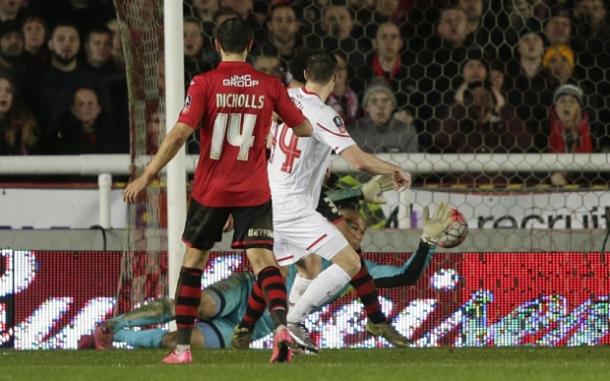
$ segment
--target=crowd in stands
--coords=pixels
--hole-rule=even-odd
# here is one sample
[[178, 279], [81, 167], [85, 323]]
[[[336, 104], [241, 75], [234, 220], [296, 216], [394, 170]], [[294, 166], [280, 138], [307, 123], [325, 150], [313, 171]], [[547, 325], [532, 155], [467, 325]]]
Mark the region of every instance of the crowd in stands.
[[[219, 60], [213, 44], [214, 28], [228, 18], [245, 18], [256, 31], [250, 60], [254, 67], [271, 75], [280, 76], [287, 86], [298, 75], [291, 65], [307, 52], [322, 48], [334, 51], [340, 66], [335, 89], [327, 102], [344, 118], [354, 139], [370, 152], [488, 153], [603, 152], [610, 150], [610, 133], [606, 121], [610, 120], [610, 26], [607, 21], [607, 2], [603, 0], [329, 0], [297, 1], [221, 0], [188, 0], [184, 2], [185, 87], [193, 76], [214, 68]], [[0, 5], [0, 155], [103, 153], [120, 153], [129, 151], [128, 101], [125, 68], [112, 0], [1, 0]], [[565, 177], [558, 173], [553, 183], [565, 183]], [[188, 150], [195, 154], [199, 145], [190, 143]]]

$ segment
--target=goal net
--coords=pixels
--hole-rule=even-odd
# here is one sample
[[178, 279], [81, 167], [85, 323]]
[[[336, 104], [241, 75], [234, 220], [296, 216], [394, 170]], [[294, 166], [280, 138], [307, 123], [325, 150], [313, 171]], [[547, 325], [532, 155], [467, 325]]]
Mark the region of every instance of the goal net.
[[[340, 70], [338, 82], [329, 102], [342, 116], [352, 137], [365, 149], [398, 164], [413, 175], [413, 188], [401, 195], [386, 191], [384, 204], [359, 204], [370, 228], [363, 245], [373, 260], [380, 252], [383, 263], [401, 263], [418, 244], [424, 207], [445, 200], [463, 213], [469, 225], [469, 236], [461, 246], [438, 253], [417, 289], [384, 294], [384, 308], [400, 330], [422, 346], [448, 344], [458, 346], [600, 344], [608, 341], [608, 255], [600, 252], [610, 221], [610, 198], [607, 184], [610, 177], [608, 115], [608, 52], [602, 48], [604, 32], [589, 25], [595, 18], [585, 9], [555, 9], [526, 2], [480, 1], [458, 2], [463, 8], [449, 6], [449, 1], [365, 2], [299, 2], [278, 11], [273, 2], [253, 1], [234, 2], [233, 10], [218, 9], [215, 1], [184, 1], [185, 86], [193, 76], [211, 69], [219, 62], [212, 43], [215, 23], [228, 17], [245, 17], [255, 28], [255, 42], [249, 60], [254, 66], [288, 82], [298, 75], [300, 48], [325, 48], [337, 53]], [[132, 161], [134, 175], [142, 171], [145, 156], [154, 153], [163, 137], [162, 2], [154, 0], [115, 1], [128, 68], [130, 99]], [[119, 294], [120, 310], [165, 292], [164, 186], [162, 180], [147, 189], [146, 197], [129, 210], [129, 248], [124, 255]], [[363, 311], [344, 298], [339, 305], [322, 311], [309, 322], [322, 346], [380, 346], [386, 343], [364, 339], [363, 326], [354, 323]], [[244, 268], [244, 258], [237, 254], [214, 257], [205, 272], [208, 280], [218, 280]], [[335, 188], [357, 187], [367, 180], [336, 157], [332, 163]], [[571, 31], [553, 31], [558, 17], [570, 22]], [[188, 144], [189, 153], [196, 156], [199, 148], [196, 135]], [[562, 96], [572, 100], [572, 106], [560, 105]], [[228, 251], [228, 236], [218, 249]]]
[[[156, 152], [163, 140], [165, 127], [163, 44], [163, 26], [162, 1], [152, 0], [115, 1], [127, 73], [129, 94], [131, 178], [140, 175], [148, 162], [148, 158]], [[167, 248], [164, 176], [160, 175], [158, 179], [152, 182], [137, 201], [128, 208], [128, 231], [127, 246], [122, 258], [121, 273], [117, 295], [117, 312], [125, 312], [148, 299], [167, 295]]]

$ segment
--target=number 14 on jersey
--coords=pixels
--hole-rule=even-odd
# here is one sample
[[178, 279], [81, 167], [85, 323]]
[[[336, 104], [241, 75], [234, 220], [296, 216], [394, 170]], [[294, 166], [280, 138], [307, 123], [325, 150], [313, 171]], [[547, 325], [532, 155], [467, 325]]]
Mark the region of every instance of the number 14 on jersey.
[[210, 158], [214, 160], [220, 160], [222, 154], [225, 138], [230, 145], [239, 148], [239, 153], [236, 160], [244, 161], [248, 161], [249, 151], [254, 144], [255, 138], [253, 134], [257, 116], [256, 114], [228, 113], [218, 113], [214, 122], [212, 139], [210, 153]]

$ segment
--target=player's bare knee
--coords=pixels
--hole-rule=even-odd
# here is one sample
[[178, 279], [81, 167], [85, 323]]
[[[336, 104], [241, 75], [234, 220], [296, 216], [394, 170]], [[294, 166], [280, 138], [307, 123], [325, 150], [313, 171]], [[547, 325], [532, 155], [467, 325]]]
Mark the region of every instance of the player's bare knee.
[[356, 252], [349, 246], [347, 246], [336, 255], [332, 258], [332, 262], [340, 267], [348, 274], [352, 277], [356, 275], [360, 271], [361, 265], [360, 259]]
[[247, 256], [255, 274], [257, 274], [262, 270], [267, 267], [278, 267], [274, 257], [272, 251], [267, 249], [261, 248], [250, 248], [246, 250]]
[[320, 257], [316, 255], [310, 255], [301, 259], [296, 263], [297, 269], [298, 274], [303, 278], [308, 279], [314, 279], [318, 275], [320, 271], [321, 265]]
[[183, 267], [203, 269], [204, 268], [208, 258], [209, 252], [193, 248], [188, 248], [185, 254], [183, 261]]

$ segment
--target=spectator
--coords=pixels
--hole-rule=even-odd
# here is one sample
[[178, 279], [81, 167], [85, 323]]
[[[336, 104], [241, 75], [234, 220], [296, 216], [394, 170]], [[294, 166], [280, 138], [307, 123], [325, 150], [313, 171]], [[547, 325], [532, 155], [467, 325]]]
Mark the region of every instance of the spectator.
[[[567, 84], [561, 86], [554, 92], [554, 105], [549, 108], [549, 135], [548, 146], [549, 152], [556, 153], [592, 153], [592, 143], [589, 125], [589, 118], [588, 114], [582, 111], [583, 95], [583, 90], [576, 86]], [[566, 173], [557, 172], [552, 174], [551, 179], [552, 184], [559, 186], [567, 185], [569, 179]]]
[[[568, 46], [562, 45], [551, 46], [547, 49], [543, 58], [543, 65], [559, 85], [572, 84], [576, 85], [582, 89], [587, 96], [587, 111], [590, 116], [590, 125], [593, 135], [596, 137], [595, 142], [602, 145], [607, 145], [607, 136], [605, 122], [609, 117], [606, 105], [606, 101], [607, 94], [601, 94], [595, 91], [599, 84], [588, 79], [584, 79], [575, 73], [574, 53]], [[602, 83], [601, 86], [608, 84]]]
[[497, 99], [495, 98], [490, 81], [472, 81], [468, 86], [464, 94], [464, 104], [456, 103], [449, 109], [446, 116], [440, 123], [433, 127], [435, 147], [437, 151], [445, 153], [484, 153], [525, 152], [532, 146], [532, 138], [510, 106], [504, 105], [498, 113]]
[[321, 41], [317, 38], [313, 38], [306, 39], [306, 45], [310, 48], [317, 49], [321, 47], [327, 50], [334, 51], [340, 50], [345, 53], [351, 66], [358, 68], [366, 63], [365, 57], [371, 50], [370, 42], [366, 38], [362, 38], [363, 34], [362, 28], [355, 25], [352, 14], [346, 5], [330, 5], [323, 9], [323, 14], [321, 22], [321, 33], [322, 37]]
[[240, 17], [238, 13], [232, 9], [230, 8], [219, 8], [215, 14], [214, 15], [214, 24], [216, 29], [219, 26], [227, 20]]
[[129, 114], [128, 105], [128, 95], [126, 75], [123, 67], [117, 65], [112, 56], [112, 32], [106, 25], [91, 28], [86, 37], [86, 41], [84, 45], [86, 54], [86, 60], [85, 65], [88, 69], [109, 93], [111, 102], [111, 107], [105, 107], [106, 114], [113, 114], [115, 118], [113, 125], [115, 138], [117, 136], [117, 152], [127, 152], [129, 136], [128, 131]]
[[208, 41], [205, 42], [211, 42], [214, 37], [214, 13], [218, 10], [219, 6], [218, 0], [193, 0], [193, 16], [199, 20], [203, 32]]
[[39, 139], [39, 130], [36, 120], [23, 101], [19, 96], [15, 84], [10, 77], [4, 74], [0, 74], [0, 155], [25, 155], [38, 153]]
[[76, 90], [74, 94], [73, 104], [70, 111], [62, 119], [62, 123], [56, 133], [49, 137], [49, 145], [47, 149], [49, 153], [66, 155], [75, 154], [109, 153], [113, 152], [112, 147], [114, 144], [109, 127], [104, 118], [98, 97], [94, 89], [84, 87]]
[[81, 35], [84, 35], [89, 28], [93, 25], [105, 24], [116, 16], [116, 12], [112, 1], [88, 0], [65, 0], [37, 1], [29, 0], [28, 13], [43, 15], [48, 24], [52, 26], [68, 22], [72, 23], [77, 29]]
[[561, 6], [555, 6], [551, 11], [551, 15], [544, 27], [544, 33], [549, 44], [552, 45], [560, 44], [569, 45], [571, 37], [571, 23], [569, 10]]
[[441, 11], [436, 30], [441, 40], [441, 46], [449, 46], [453, 48], [458, 48], [467, 47], [469, 44], [469, 38], [472, 32], [469, 30], [467, 13], [463, 9], [457, 6], [450, 6], [445, 8]]
[[18, 85], [21, 86], [23, 82], [23, 65], [24, 40], [20, 25], [15, 21], [8, 21], [0, 24], [0, 70], [7, 72], [11, 75], [18, 81]]
[[483, 60], [483, 54], [478, 51], [471, 51], [468, 58], [462, 66], [461, 75], [463, 80], [461, 85], [457, 89], [454, 96], [454, 100], [462, 104], [464, 103], [464, 93], [467, 89], [470, 83], [476, 81], [484, 81], [488, 79], [488, 68], [486, 64]]
[[194, 18], [186, 18], [183, 23], [184, 35], [185, 77], [185, 87], [189, 84], [192, 78], [196, 75], [209, 70], [215, 67], [218, 61], [218, 57], [216, 53], [208, 50], [204, 50], [204, 40], [203, 31], [200, 22]]
[[543, 67], [548, 70], [550, 74], [562, 84], [566, 84], [572, 77], [574, 71], [575, 61], [575, 55], [572, 49], [568, 46], [559, 44], [560, 45], [554, 45], [546, 49], [543, 58]]
[[607, 10], [603, 0], [577, 0], [574, 10], [575, 25], [575, 34], [578, 40], [575, 46], [578, 53], [578, 61], [581, 67], [588, 68], [595, 66], [603, 70], [595, 70], [587, 73], [587, 78], [603, 86], [598, 86], [597, 93], [602, 94], [610, 94], [609, 82], [604, 79], [608, 78], [610, 65], [610, 25], [606, 22]]
[[[511, 7], [510, 12], [510, 16], [511, 24], [514, 29], [519, 30], [529, 24], [535, 24], [539, 26], [542, 25], [542, 21], [548, 18], [549, 11], [551, 4], [554, 0], [538, 0], [534, 1], [530, 0], [513, 0], [509, 7]], [[533, 29], [538, 30], [538, 27]]]
[[43, 19], [37, 16], [28, 16], [24, 21], [22, 27], [22, 31], [24, 38], [24, 60], [27, 65], [25, 71], [32, 73], [39, 73], [49, 64], [50, 58], [50, 53], [45, 43], [46, 43], [48, 32], [47, 24]]
[[95, 27], [89, 30], [86, 37], [84, 46], [86, 55], [86, 62], [88, 67], [97, 75], [103, 76], [117, 71], [116, 67], [112, 61], [112, 32], [105, 25], [100, 27]]
[[426, 42], [427, 48], [419, 53], [417, 59], [417, 67], [422, 68], [422, 72], [413, 75], [414, 78], [419, 78], [418, 85], [418, 91], [425, 95], [425, 99], [418, 102], [417, 119], [427, 123], [434, 117], [434, 105], [448, 104], [453, 96], [453, 91], [457, 86], [452, 82], [458, 77], [460, 69], [466, 58], [469, 48], [472, 44], [472, 35], [468, 32], [467, 17], [463, 9], [456, 6], [450, 6], [442, 9], [436, 27], [436, 35], [429, 37]]
[[268, 46], [263, 49], [259, 55], [254, 58], [253, 64], [253, 68], [271, 76], [281, 76], [284, 72], [283, 68], [282, 63], [278, 55], [276, 50], [272, 46]]
[[232, 9], [234, 11], [244, 20], [248, 20], [248, 18], [252, 16], [253, 10], [253, 0], [220, 0], [220, 7]]
[[366, 0], [354, 5], [354, 1], [348, 1], [350, 8], [355, 13], [358, 24], [364, 27], [366, 36], [371, 39], [374, 39], [377, 30], [377, 26], [386, 22], [392, 22], [398, 25], [404, 23], [406, 17], [414, 2], [413, 0], [402, 1], [394, 0], [377, 0], [366, 6]]
[[547, 105], [552, 102], [553, 90], [558, 84], [543, 68], [542, 61], [544, 50], [542, 37], [534, 32], [526, 31], [521, 37], [518, 44], [515, 58], [508, 63], [508, 99], [508, 103], [514, 106], [518, 117], [526, 123], [527, 129], [534, 135], [534, 144], [532, 151], [537, 152], [546, 152], [548, 133], [543, 127], [547, 117]]
[[279, 2], [272, 5], [269, 12], [269, 17], [266, 24], [268, 31], [268, 37], [269, 43], [275, 47], [279, 53], [279, 56], [283, 61], [286, 66], [294, 57], [296, 48], [303, 44], [302, 39], [297, 33], [299, 30], [299, 23], [296, 11], [292, 6], [286, 3]]
[[24, 36], [24, 45], [25, 51], [35, 56], [40, 50], [44, 50], [44, 46], [47, 38], [47, 26], [45, 21], [41, 18], [37, 16], [29, 16], [24, 21], [22, 28], [22, 32]]
[[343, 119], [346, 125], [349, 125], [357, 116], [359, 112], [358, 96], [356, 94], [348, 85], [349, 71], [345, 55], [341, 52], [334, 53], [338, 63], [338, 68], [335, 85], [333, 91], [327, 99], [326, 103], [334, 109]]
[[111, 51], [112, 59], [115, 65], [120, 68], [125, 68], [125, 60], [123, 56], [122, 43], [121, 36], [117, 19], [111, 19], [105, 24], [112, 33], [112, 47]]
[[[256, 17], [254, 13], [254, 4], [253, 0], [219, 0], [219, 4], [221, 8], [225, 8], [230, 9], [237, 13], [238, 17], [247, 22], [251, 27], [254, 32], [254, 41], [256, 42], [263, 41], [265, 37], [265, 32]], [[218, 26], [221, 23], [217, 23]]]
[[399, 24], [405, 20], [409, 11], [414, 5], [415, 1], [411, 0], [404, 1], [404, 0], [378, 0], [374, 2], [374, 20], [377, 20], [378, 24], [382, 22], [389, 21]]
[[[397, 98], [397, 101], [400, 108], [404, 108], [409, 106], [410, 95], [414, 93], [416, 88], [415, 83], [410, 77], [407, 63], [401, 55], [404, 45], [398, 26], [391, 22], [386, 22], [378, 26], [375, 39], [373, 42], [374, 52], [367, 61], [368, 64], [363, 66], [358, 73], [358, 79], [361, 81], [352, 81], [353, 87], [361, 94], [364, 88], [364, 81], [374, 77], [385, 79], [390, 85]], [[414, 111], [409, 108], [409, 114], [413, 115]]]
[[481, 23], [483, 12], [483, 0], [459, 0], [459, 6], [463, 9], [466, 16], [467, 22], [467, 28], [468, 33], [474, 33], [478, 30]]
[[34, 107], [39, 120], [44, 121], [44, 134], [54, 136], [60, 127], [60, 120], [71, 108], [75, 91], [80, 88], [85, 87], [94, 88], [108, 117], [112, 115], [108, 92], [107, 88], [90, 73], [83, 65], [79, 64], [77, 57], [80, 47], [80, 41], [78, 31], [73, 24], [62, 23], [57, 25], [53, 30], [48, 45], [52, 55], [50, 66], [42, 73], [39, 81], [34, 80], [30, 81], [29, 95], [31, 103]]
[[484, 59], [484, 54], [476, 49], [468, 53], [468, 58], [462, 66], [462, 77], [463, 81], [456, 91], [453, 101], [464, 104], [464, 93], [470, 83], [477, 81], [482, 81], [489, 80], [494, 97], [496, 101], [496, 110], [498, 111], [507, 103], [502, 92], [505, 76], [504, 71], [504, 66], [496, 61], [491, 68]]
[[575, 28], [578, 36], [587, 40], [598, 38], [607, 41], [610, 37], [610, 27], [606, 22], [607, 11], [606, 6], [603, 0], [576, 0], [576, 2], [573, 14], [576, 22]]
[[505, 87], [506, 79], [506, 67], [503, 62], [495, 61], [490, 64], [489, 69], [489, 73], [488, 77], [494, 91], [496, 91], [502, 95]]
[[366, 116], [354, 122], [349, 128], [350, 136], [366, 151], [372, 153], [383, 153], [418, 152], [418, 142], [417, 133], [412, 124], [407, 124], [392, 116], [397, 107], [397, 101], [390, 87], [384, 84], [375, 83], [367, 89], [363, 99], [363, 106], [366, 112]]
[[18, 21], [21, 15], [21, 11], [24, 1], [22, 0], [2, 0], [0, 3], [0, 24], [9, 21]]

